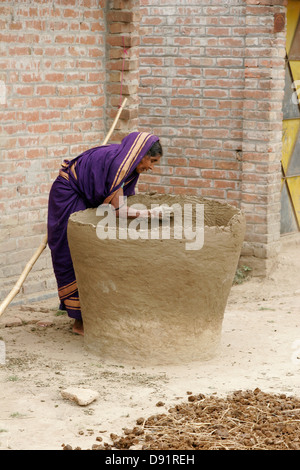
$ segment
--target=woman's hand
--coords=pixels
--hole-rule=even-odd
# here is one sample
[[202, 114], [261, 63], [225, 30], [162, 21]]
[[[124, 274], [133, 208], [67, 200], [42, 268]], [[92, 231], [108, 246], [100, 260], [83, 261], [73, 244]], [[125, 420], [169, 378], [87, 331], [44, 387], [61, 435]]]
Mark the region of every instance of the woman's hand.
[[151, 217], [162, 219], [163, 219], [175, 216], [174, 215], [174, 211], [172, 207], [163, 204], [150, 210]]
[[140, 217], [144, 218], [148, 218], [152, 215], [150, 215], [151, 210], [142, 210], [134, 209], [130, 207], [128, 207], [126, 203], [126, 199], [124, 196], [123, 190], [124, 189], [120, 188], [115, 195], [111, 201], [111, 204], [114, 208], [118, 217], [123, 218], [136, 218]]
[[132, 208], [127, 206], [126, 202], [126, 198], [124, 196], [123, 190], [124, 189], [120, 188], [115, 195], [111, 201], [111, 205], [113, 206], [118, 216], [122, 218], [139, 218], [137, 217], [146, 218], [156, 218], [163, 219], [175, 216], [174, 215], [174, 211], [172, 207], [163, 204], [157, 207], [150, 209], [151, 210], [145, 209], [140, 209], [142, 210]]

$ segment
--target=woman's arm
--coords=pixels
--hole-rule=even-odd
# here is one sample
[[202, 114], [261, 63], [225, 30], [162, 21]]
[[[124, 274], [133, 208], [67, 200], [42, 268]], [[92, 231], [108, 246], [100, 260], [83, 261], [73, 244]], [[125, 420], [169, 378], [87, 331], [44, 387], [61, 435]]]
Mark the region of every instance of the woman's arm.
[[125, 218], [135, 218], [139, 217], [146, 218], [157, 218], [161, 219], [175, 216], [174, 215], [174, 210], [172, 206], [163, 205], [155, 207], [150, 210], [146, 209], [142, 210], [134, 209], [127, 206], [126, 202], [126, 198], [124, 197], [123, 188], [120, 188], [114, 196], [110, 202], [114, 208], [116, 212], [117, 216]]
[[149, 210], [139, 210], [133, 209], [127, 206], [125, 196], [124, 198], [123, 188], [120, 188], [114, 196], [112, 200], [110, 202], [111, 204], [114, 208], [116, 212], [117, 216], [127, 218], [125, 217], [132, 218], [142, 217], [145, 218], [150, 218], [151, 216], [151, 211]]

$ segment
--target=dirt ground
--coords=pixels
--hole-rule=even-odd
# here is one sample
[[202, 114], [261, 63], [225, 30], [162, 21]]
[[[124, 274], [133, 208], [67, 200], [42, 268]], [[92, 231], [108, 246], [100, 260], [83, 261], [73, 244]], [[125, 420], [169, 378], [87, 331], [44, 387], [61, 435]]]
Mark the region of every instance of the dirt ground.
[[[6, 450], [115, 449], [276, 449], [300, 449], [300, 237], [283, 237], [277, 266], [269, 277], [262, 280], [254, 278], [233, 286], [225, 312], [220, 350], [216, 357], [208, 361], [175, 366], [139, 367], [113, 362], [105, 361], [85, 350], [82, 336], [71, 334], [71, 320], [65, 315], [57, 315], [58, 302], [56, 298], [32, 304], [10, 306], [0, 318], [0, 340], [6, 349], [5, 363], [0, 366], [0, 450]], [[70, 387], [98, 391], [98, 397], [90, 405], [82, 406], [63, 397], [61, 392]]]

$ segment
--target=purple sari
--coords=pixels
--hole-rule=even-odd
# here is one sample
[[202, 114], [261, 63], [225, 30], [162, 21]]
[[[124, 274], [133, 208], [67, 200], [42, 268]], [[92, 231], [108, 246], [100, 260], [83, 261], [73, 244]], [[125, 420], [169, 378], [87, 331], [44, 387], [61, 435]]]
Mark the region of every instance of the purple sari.
[[81, 319], [81, 311], [76, 279], [67, 238], [67, 226], [70, 215], [75, 212], [110, 202], [118, 190], [123, 187], [124, 196], [129, 196], [134, 194], [139, 175], [135, 170], [137, 166], [155, 142], [159, 140], [157, 136], [146, 133], [134, 132], [125, 137], [120, 144], [113, 144], [94, 148], [86, 151], [77, 157], [70, 161], [65, 160], [57, 178], [54, 182], [50, 191], [48, 209], [48, 244], [51, 252], [53, 267], [57, 283], [61, 309], [67, 310], [69, 317], [76, 319]]

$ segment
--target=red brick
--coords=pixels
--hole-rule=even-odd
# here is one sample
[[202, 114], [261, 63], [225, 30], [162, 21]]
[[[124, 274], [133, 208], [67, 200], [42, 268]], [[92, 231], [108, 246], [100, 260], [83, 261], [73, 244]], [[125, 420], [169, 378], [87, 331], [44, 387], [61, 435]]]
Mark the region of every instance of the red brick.
[[[51, 122], [50, 127], [50, 132], [58, 132], [67, 131], [71, 131], [71, 126], [73, 125], [69, 122]], [[74, 129], [75, 131], [75, 126]]]
[[226, 201], [226, 192], [227, 191], [218, 189], [210, 188], [203, 188], [201, 191], [202, 196], [212, 198], [216, 198], [224, 201], [225, 199]]
[[15, 90], [16, 94], [22, 95], [25, 96], [32, 96], [34, 94], [34, 90], [33, 86], [29, 85], [28, 86], [24, 85], [25, 86], [16, 86]]
[[24, 133], [24, 132], [26, 128], [26, 124], [24, 123], [16, 123], [12, 124], [3, 124], [2, 129], [0, 126], [0, 131], [2, 130], [2, 135], [5, 134], [11, 134], [13, 135], [19, 133]]
[[48, 101], [50, 109], [51, 108], [65, 108], [69, 106], [69, 98], [65, 98], [59, 97], [52, 98], [50, 97]]
[[39, 137], [39, 144], [43, 146], [49, 146], [60, 145], [62, 142], [62, 137], [59, 135], [52, 134], [48, 135], [43, 135]]
[[207, 188], [212, 187], [214, 183], [213, 182], [212, 180], [197, 178], [189, 178], [188, 177], [187, 182], [188, 187]]
[[106, 41], [108, 45], [118, 47], [124, 47], [126, 48], [138, 46], [140, 42], [140, 40], [139, 36], [138, 36], [135, 31], [135, 34], [126, 35], [122, 36], [118, 35], [112, 35], [108, 37], [107, 37]]
[[59, 96], [66, 96], [77, 95], [78, 93], [78, 86], [76, 85], [57, 85], [56, 89]]
[[45, 80], [51, 82], [63, 82], [65, 78], [64, 77], [64, 73], [60, 72], [50, 72], [45, 74]]
[[202, 169], [201, 172], [201, 176], [205, 178], [214, 179], [225, 179], [227, 175], [226, 171], [210, 169]]
[[188, 195], [195, 196], [199, 195], [199, 191], [197, 188], [185, 187], [174, 187], [174, 194], [181, 195]]
[[44, 110], [39, 112], [41, 120], [45, 120], [58, 119], [61, 117], [61, 111], [55, 110]]
[[126, 23], [139, 22], [140, 20], [140, 16], [138, 12], [131, 11], [129, 10], [125, 11], [111, 10], [107, 15], [107, 21], [110, 22], [122, 22]]
[[25, 157], [31, 160], [31, 159], [44, 157], [46, 153], [46, 152], [45, 148], [35, 148], [31, 149], [27, 149], [25, 153]]
[[190, 167], [185, 168], [181, 167], [175, 167], [174, 172], [174, 176], [191, 176], [198, 177], [199, 175], [199, 169]]
[[186, 166], [188, 161], [186, 158], [178, 157], [179, 158], [173, 157], [167, 159], [168, 164], [174, 166]]
[[37, 123], [29, 125], [27, 127], [28, 132], [31, 133], [41, 134], [45, 133], [49, 131], [49, 124], [47, 123]]
[[224, 180], [215, 180], [214, 183], [214, 187], [218, 189], [230, 189], [235, 190], [233, 189], [238, 189], [238, 183], [234, 181]]
[[42, 96], [51, 95], [55, 95], [56, 89], [56, 85], [38, 85], [36, 88], [36, 94]]

